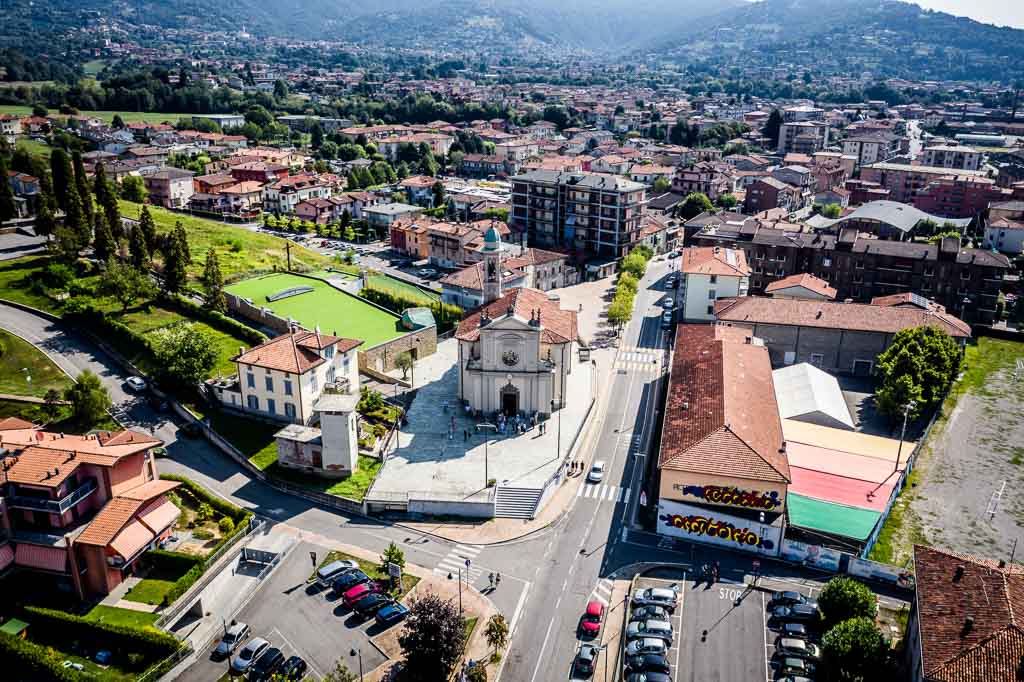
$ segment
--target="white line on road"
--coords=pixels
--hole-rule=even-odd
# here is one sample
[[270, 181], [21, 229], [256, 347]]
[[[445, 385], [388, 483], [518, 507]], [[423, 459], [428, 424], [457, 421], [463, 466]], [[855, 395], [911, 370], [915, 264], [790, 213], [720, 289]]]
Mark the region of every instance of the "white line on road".
[[[549, 623], [547, 631], [544, 638], [540, 652], [543, 653], [546, 649], [547, 645], [555, 619], [552, 619]], [[535, 669], [531, 678], [531, 682], [535, 682], [541, 665], [544, 660], [543, 655], [539, 655]], [[555, 608], [553, 612], [557, 613], [561, 598], [560, 596]]]
[[770, 681], [772, 677], [770, 670], [769, 660], [767, 651], [768, 635], [766, 610], [765, 593], [761, 592], [762, 605], [763, 635], [765, 646], [765, 650], [764, 654], [765, 658], [765, 666], [766, 680]]

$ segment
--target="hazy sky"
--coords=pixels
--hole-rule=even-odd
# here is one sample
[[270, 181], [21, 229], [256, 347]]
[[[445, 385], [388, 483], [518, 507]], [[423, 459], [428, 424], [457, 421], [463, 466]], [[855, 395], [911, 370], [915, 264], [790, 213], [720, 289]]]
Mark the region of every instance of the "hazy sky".
[[999, 25], [1005, 25], [1024, 28], [1024, 3], [1020, 0], [910, 0], [926, 8], [941, 11], [960, 16], [967, 16], [976, 20]]

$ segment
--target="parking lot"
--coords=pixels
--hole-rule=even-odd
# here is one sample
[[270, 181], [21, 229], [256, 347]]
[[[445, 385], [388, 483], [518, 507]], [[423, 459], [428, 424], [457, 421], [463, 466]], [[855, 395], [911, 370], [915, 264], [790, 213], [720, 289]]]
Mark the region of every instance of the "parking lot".
[[[360, 650], [364, 672], [372, 670], [387, 660], [368, 637], [380, 634], [381, 628], [371, 619], [363, 623], [343, 606], [338, 598], [329, 591], [323, 592], [305, 583], [312, 570], [309, 552], [313, 551], [323, 557], [329, 549], [308, 543], [299, 543], [288, 555], [235, 619], [249, 625], [252, 637], [263, 637], [282, 650], [285, 656], [298, 655], [309, 664], [309, 673], [318, 679], [331, 670], [339, 657], [344, 657], [349, 668], [358, 672], [358, 660], [348, 654], [353, 649]], [[219, 679], [228, 669], [229, 661], [212, 661], [207, 651], [180, 679], [190, 682], [208, 682]], [[215, 642], [208, 648], [212, 652]]]

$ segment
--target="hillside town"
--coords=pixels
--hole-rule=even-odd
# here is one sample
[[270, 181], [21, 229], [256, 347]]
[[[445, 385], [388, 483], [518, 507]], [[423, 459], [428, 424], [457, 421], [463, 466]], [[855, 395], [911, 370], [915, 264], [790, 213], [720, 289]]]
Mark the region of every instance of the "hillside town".
[[[42, 20], [32, 7], [12, 7], [0, 54], [0, 587], [0, 647], [13, 680], [286, 680], [736, 682], [1001, 682], [1021, 679], [1021, 560], [1024, 350], [1024, 88], [1015, 76], [991, 73], [1004, 56], [992, 31], [1021, 32], [883, 1], [861, 28], [813, 34], [805, 10], [768, 0], [734, 8], [735, 31], [694, 0], [703, 27], [684, 34], [692, 54], [660, 43], [630, 60], [569, 36], [573, 23], [547, 33], [498, 9], [445, 8], [429, 20], [480, 11], [427, 43], [407, 27], [425, 16], [359, 13], [341, 38], [314, 37], [319, 29], [283, 22], [276, 33], [213, 8], [204, 29], [152, 8], [146, 23], [121, 8], [91, 11], [60, 2]], [[798, 47], [763, 34], [767, 11], [789, 12]], [[12, 46], [33, 24], [63, 45], [58, 55]], [[949, 35], [943, 59], [919, 37], [930, 26]], [[858, 41], [885, 46], [874, 58], [850, 54]], [[550, 42], [549, 62], [530, 54]]]

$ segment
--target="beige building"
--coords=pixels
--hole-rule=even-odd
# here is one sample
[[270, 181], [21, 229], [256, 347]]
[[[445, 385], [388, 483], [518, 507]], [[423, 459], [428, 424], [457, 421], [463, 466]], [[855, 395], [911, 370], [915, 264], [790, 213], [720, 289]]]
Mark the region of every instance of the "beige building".
[[683, 250], [680, 267], [682, 279], [679, 294], [683, 301], [683, 319], [688, 322], [708, 322], [714, 320], [714, 304], [717, 299], [739, 296], [745, 296], [749, 288], [750, 269], [743, 250], [720, 247], [691, 247]]
[[166, 167], [155, 172], [144, 175], [144, 182], [150, 203], [167, 208], [180, 209], [187, 207], [191, 198], [195, 192], [192, 172], [172, 167]]

